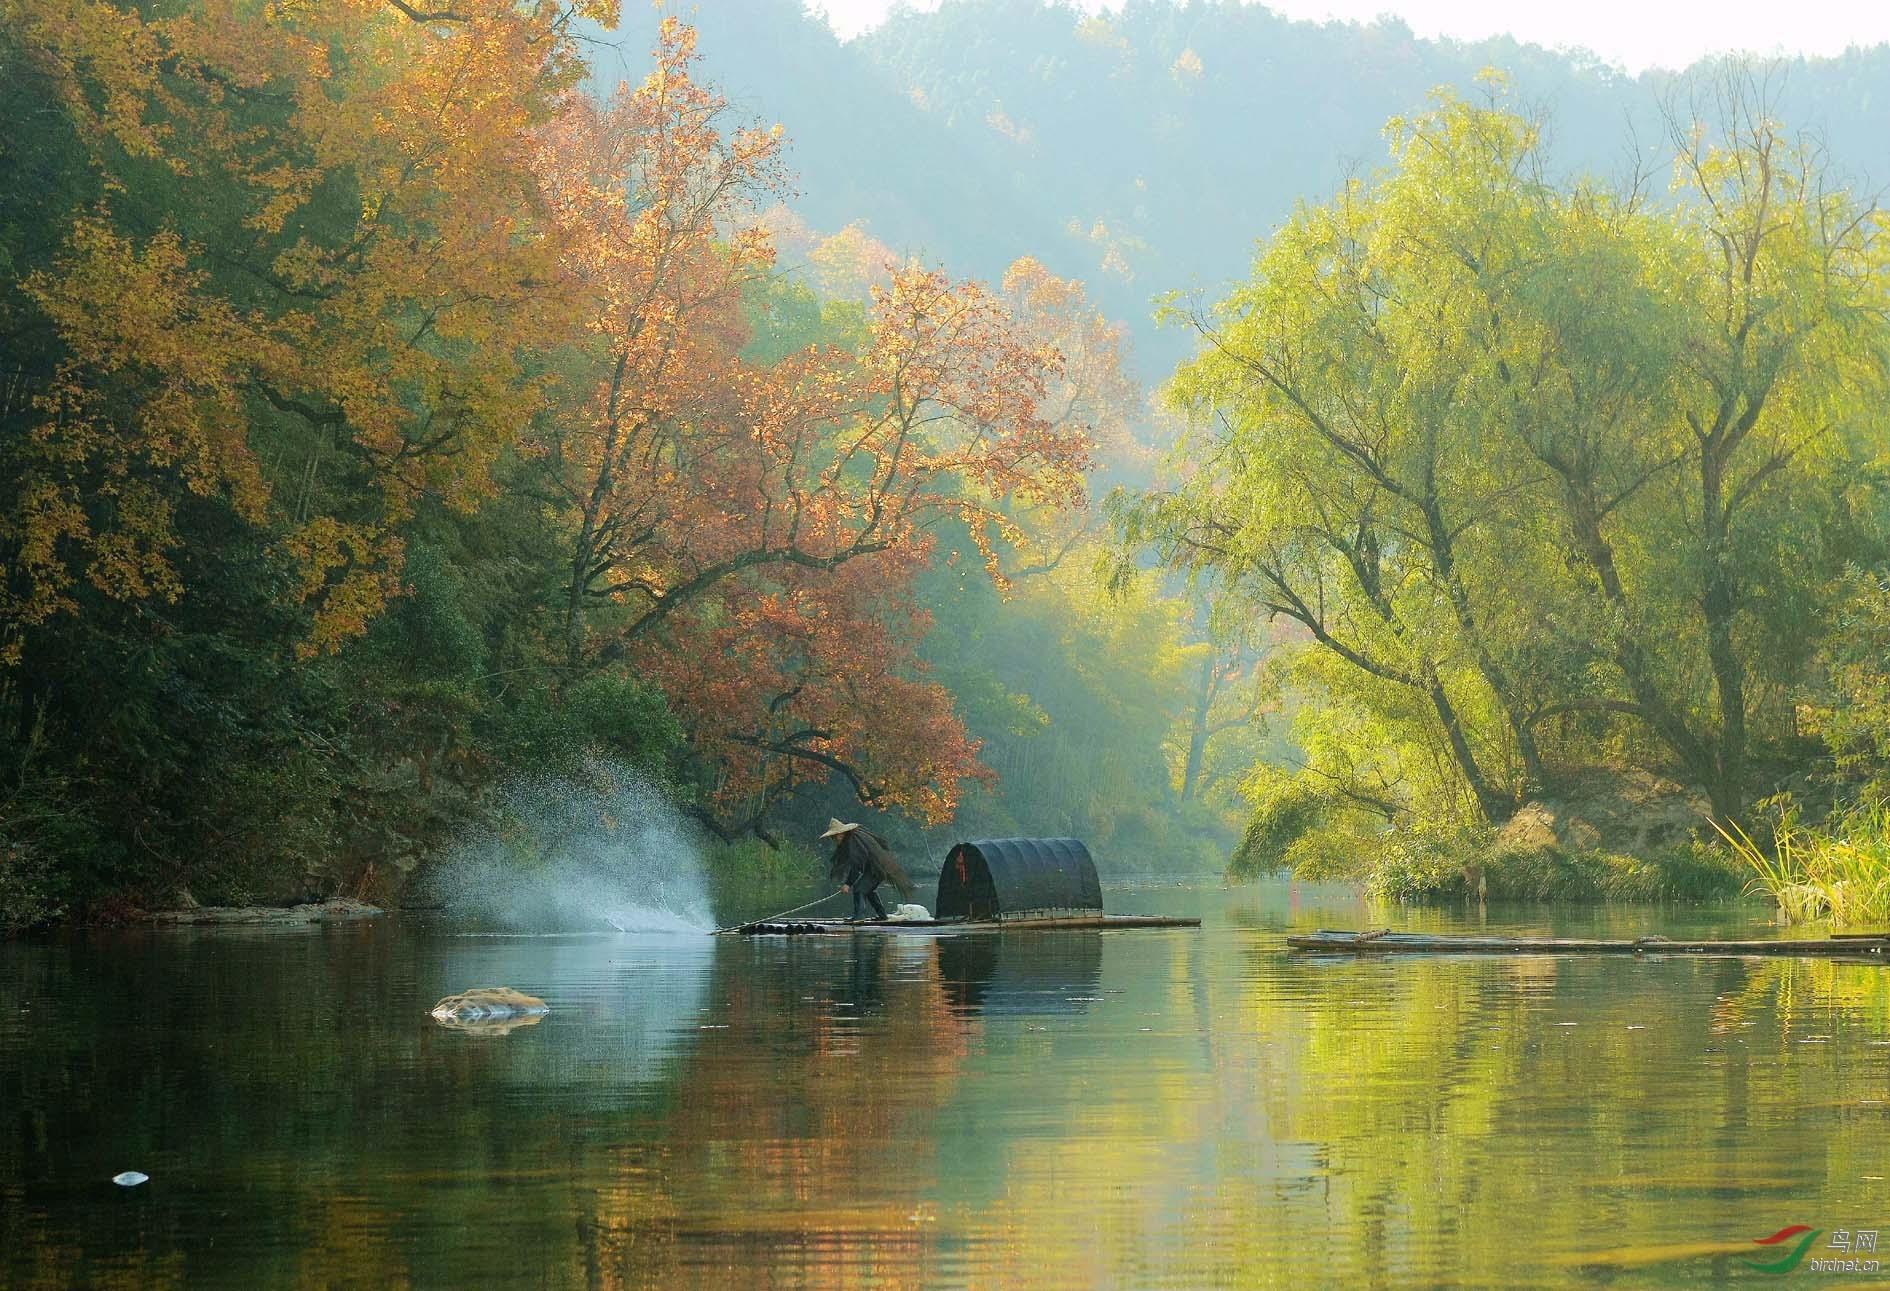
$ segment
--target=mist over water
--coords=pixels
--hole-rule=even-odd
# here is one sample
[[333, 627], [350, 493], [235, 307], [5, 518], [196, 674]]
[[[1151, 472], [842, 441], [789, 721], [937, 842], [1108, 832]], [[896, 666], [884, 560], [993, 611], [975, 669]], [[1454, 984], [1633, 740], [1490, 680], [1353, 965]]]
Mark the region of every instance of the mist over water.
[[695, 933], [714, 928], [701, 857], [694, 833], [661, 791], [624, 766], [593, 758], [576, 778], [521, 777], [506, 785], [501, 825], [466, 837], [433, 871], [426, 886], [448, 915], [479, 927], [525, 933], [601, 931]]

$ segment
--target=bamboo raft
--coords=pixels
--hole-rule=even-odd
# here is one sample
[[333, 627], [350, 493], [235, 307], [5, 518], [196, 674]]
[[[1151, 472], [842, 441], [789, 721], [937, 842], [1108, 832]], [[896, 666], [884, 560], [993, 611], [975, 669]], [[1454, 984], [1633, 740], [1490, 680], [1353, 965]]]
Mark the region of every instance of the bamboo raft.
[[1621, 940], [1396, 933], [1386, 929], [1359, 931], [1322, 929], [1311, 933], [1288, 935], [1286, 944], [1295, 950], [1371, 954], [1430, 953], [1513, 954], [1682, 954], [1720, 956], [1817, 956], [1869, 957], [1881, 961], [1890, 951], [1890, 933], [1834, 934], [1825, 939], [1709, 940], [1678, 940], [1657, 936]]
[[954, 845], [941, 868], [932, 917], [917, 919], [885, 918], [855, 921], [792, 917], [837, 896], [839, 892], [766, 918], [716, 930], [716, 935], [771, 936], [859, 934], [939, 935], [1037, 930], [1115, 930], [1153, 928], [1199, 927], [1199, 917], [1105, 914], [1101, 886], [1094, 862], [1082, 841], [1072, 838], [970, 840]]
[[975, 932], [983, 933], [1022, 930], [1111, 930], [1137, 928], [1199, 927], [1199, 917], [1085, 914], [1069, 916], [1021, 917], [1001, 919], [864, 920], [856, 923], [838, 919], [760, 920], [717, 931], [719, 935], [823, 935], [868, 933], [936, 935]]

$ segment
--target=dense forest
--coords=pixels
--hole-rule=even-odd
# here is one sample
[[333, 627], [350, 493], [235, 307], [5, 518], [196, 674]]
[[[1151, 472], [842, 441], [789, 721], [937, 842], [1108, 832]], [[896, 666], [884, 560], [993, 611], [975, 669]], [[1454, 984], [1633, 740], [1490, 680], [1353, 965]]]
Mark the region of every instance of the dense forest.
[[166, 902], [395, 893], [432, 851], [493, 809], [495, 787], [513, 773], [582, 775], [597, 756], [640, 769], [730, 843], [866, 807], [898, 833], [947, 824], [970, 794], [985, 817], [1145, 845], [1189, 819], [1198, 860], [1227, 829], [1234, 762], [1201, 756], [1253, 654], [1215, 643], [1154, 579], [1104, 608], [1084, 506], [1092, 476], [1134, 458], [1122, 336], [1071, 283], [1024, 256], [987, 281], [826, 236], [798, 247], [827, 279], [787, 272], [764, 217], [792, 189], [781, 126], [740, 115], [700, 76], [693, 29], [666, 19], [639, 68], [606, 95], [592, 94], [584, 24], [612, 21], [611, 6], [491, 3], [432, 13], [377, 1], [286, 11], [211, 3], [171, 12], [22, 0], [0, 8], [0, 88], [11, 130], [0, 154], [0, 323], [7, 368], [0, 404], [0, 904], [10, 925]]
[[[482, 0], [436, 8], [373, 0], [305, 7], [0, 0], [0, 482], [0, 925], [111, 916], [179, 901], [274, 901], [347, 892], [392, 901], [443, 847], [500, 811], [508, 778], [634, 769], [696, 818], [729, 868], [813, 867], [798, 848], [829, 814], [865, 818], [922, 857], [948, 834], [1082, 834], [1112, 868], [1190, 869], [1236, 867], [1371, 877], [1384, 892], [1724, 891], [1729, 851], [1862, 869], [1890, 903], [1878, 803], [1890, 741], [1883, 406], [1889, 277], [1869, 175], [1884, 134], [1890, 55], [1635, 78], [1533, 47], [1419, 42], [1401, 27], [1294, 24], [1249, 4], [1137, 0], [1102, 18], [1042, 0], [959, 0], [842, 44], [792, 0], [672, 7]], [[1600, 780], [1687, 817], [1633, 853], [1553, 805]], [[1814, 915], [1836, 904], [1789, 865], [1778, 879]]]

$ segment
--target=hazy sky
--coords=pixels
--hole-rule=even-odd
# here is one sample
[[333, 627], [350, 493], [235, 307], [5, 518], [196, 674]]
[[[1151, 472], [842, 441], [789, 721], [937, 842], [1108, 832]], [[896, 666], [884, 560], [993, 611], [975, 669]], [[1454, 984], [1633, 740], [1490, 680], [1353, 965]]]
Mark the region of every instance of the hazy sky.
[[[1707, 54], [1738, 50], [1761, 53], [1838, 54], [1851, 45], [1890, 42], [1890, 0], [1590, 0], [1274, 0], [1266, 6], [1293, 18], [1367, 20], [1386, 13], [1400, 17], [1419, 35], [1475, 39], [1506, 32], [1526, 41], [1554, 47], [1582, 46], [1636, 73], [1650, 66], [1682, 67]], [[879, 22], [896, 0], [807, 0], [811, 9], [824, 11], [837, 32], [847, 37]], [[1087, 9], [1114, 8], [1120, 0], [1077, 0]], [[913, 8], [935, 8], [940, 0], [906, 0]]]

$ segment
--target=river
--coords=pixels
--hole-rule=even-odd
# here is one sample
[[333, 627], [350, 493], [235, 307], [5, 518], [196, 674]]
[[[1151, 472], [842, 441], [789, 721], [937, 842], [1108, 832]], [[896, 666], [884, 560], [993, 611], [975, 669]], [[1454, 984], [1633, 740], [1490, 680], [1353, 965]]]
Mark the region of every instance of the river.
[[[1677, 958], [1306, 958], [1284, 948], [1285, 930], [1383, 922], [1345, 889], [1272, 883], [1238, 888], [1110, 888], [1111, 910], [1202, 914], [1200, 930], [741, 940], [692, 935], [473, 936], [413, 917], [315, 931], [102, 931], [0, 945], [0, 1285], [11, 1287], [553, 1286], [1705, 1286], [1770, 1276], [1747, 1266], [1790, 1257], [1802, 1234], [1768, 1246], [1753, 1241], [1801, 1223], [1817, 1233], [1796, 1272], [1849, 1257], [1890, 1222], [1890, 968], [1848, 963]], [[1752, 907], [1673, 911], [1614, 908], [1399, 913], [1400, 926], [1622, 935], [1766, 935]], [[552, 1014], [501, 1036], [454, 1033], [426, 1016], [442, 994], [501, 983], [546, 997]], [[151, 1176], [134, 1189], [109, 1182], [125, 1169]]]

